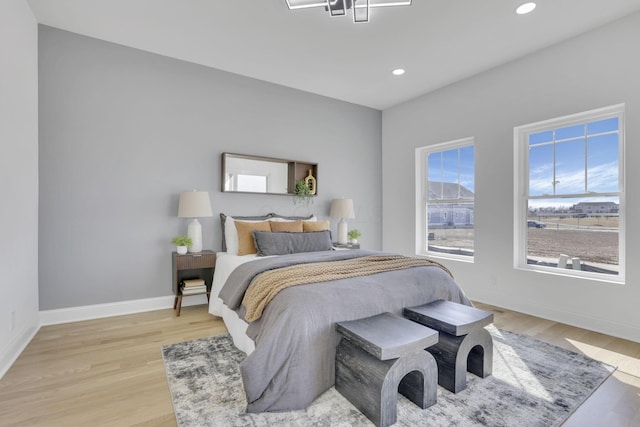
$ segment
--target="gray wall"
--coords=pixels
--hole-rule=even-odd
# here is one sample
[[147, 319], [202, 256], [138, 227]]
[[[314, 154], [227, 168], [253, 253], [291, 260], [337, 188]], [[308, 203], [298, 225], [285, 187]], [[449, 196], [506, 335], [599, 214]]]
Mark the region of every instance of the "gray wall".
[[2, 237], [0, 247], [0, 288], [2, 295], [0, 302], [0, 378], [39, 327], [38, 300], [38, 141], [37, 44], [37, 24], [25, 0], [3, 0], [0, 4], [0, 153], [0, 233]]
[[[362, 244], [373, 249], [381, 248], [381, 112], [370, 109], [46, 27], [40, 26], [39, 40], [40, 110], [40, 306], [43, 310], [171, 295], [170, 238], [185, 233], [188, 220], [176, 218], [179, 192], [195, 189], [209, 191], [216, 218], [202, 218], [204, 247], [219, 250], [221, 236], [218, 212], [234, 215], [267, 213], [300, 214], [314, 213], [321, 218], [327, 218], [332, 197], [353, 197], [358, 217], [349, 223], [363, 232]], [[224, 151], [317, 162], [319, 196], [311, 206], [294, 206], [291, 197], [220, 193], [220, 154]]]
[[[638, 79], [640, 75], [640, 13], [565, 42], [383, 112], [383, 249], [409, 254], [414, 253], [415, 214], [414, 205], [414, 149], [418, 147], [474, 136], [476, 143], [476, 254], [474, 264], [451, 261], [446, 262], [470, 296], [478, 300], [640, 341], [640, 311], [636, 308], [640, 297], [640, 274], [634, 263], [640, 256], [640, 241], [630, 237], [640, 235], [640, 201], [637, 186], [640, 181], [640, 169], [634, 166], [640, 162], [640, 88]], [[627, 225], [626, 235], [627, 285], [575, 279], [513, 269], [513, 127], [520, 125], [625, 102], [626, 103]]]

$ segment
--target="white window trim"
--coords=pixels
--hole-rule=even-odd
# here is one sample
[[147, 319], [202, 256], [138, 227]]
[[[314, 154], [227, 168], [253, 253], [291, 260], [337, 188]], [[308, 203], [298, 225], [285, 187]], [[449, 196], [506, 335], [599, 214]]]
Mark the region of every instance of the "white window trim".
[[[625, 250], [626, 246], [625, 241], [625, 166], [625, 103], [611, 106], [521, 126], [514, 127], [514, 244], [514, 269], [533, 271], [569, 277], [575, 277], [610, 283], [624, 284], [626, 265]], [[529, 176], [523, 172], [528, 170], [528, 156], [529, 152], [526, 138], [529, 134], [553, 128], [560, 128], [610, 117], [619, 117], [619, 225], [619, 251], [618, 255], [619, 271], [618, 275], [611, 275], [590, 272], [560, 269], [556, 267], [549, 267], [527, 264], [526, 258], [527, 252], [527, 215], [528, 211], [527, 198], [529, 183]]]
[[[427, 217], [427, 205], [428, 197], [427, 178], [428, 174], [427, 167], [427, 157], [428, 153], [466, 147], [471, 146], [475, 147], [475, 143], [474, 136], [417, 148], [415, 150], [415, 234], [415, 254], [418, 256], [428, 256], [431, 258], [441, 258], [449, 260], [455, 260], [473, 263], [475, 256], [467, 256], [440, 252], [428, 251], [427, 228], [428, 230]], [[475, 180], [475, 166], [474, 168], [474, 182]]]

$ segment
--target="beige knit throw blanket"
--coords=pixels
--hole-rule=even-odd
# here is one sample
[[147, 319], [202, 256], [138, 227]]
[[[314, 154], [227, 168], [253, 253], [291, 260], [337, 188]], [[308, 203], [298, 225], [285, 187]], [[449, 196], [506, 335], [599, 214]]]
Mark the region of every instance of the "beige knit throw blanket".
[[246, 310], [245, 320], [251, 322], [259, 319], [268, 303], [282, 290], [292, 286], [370, 275], [382, 272], [425, 266], [437, 266], [453, 277], [450, 271], [440, 263], [428, 259], [407, 257], [400, 255], [387, 254], [389, 255], [373, 255], [347, 260], [303, 264], [280, 268], [264, 272], [254, 278], [247, 290], [242, 302]]

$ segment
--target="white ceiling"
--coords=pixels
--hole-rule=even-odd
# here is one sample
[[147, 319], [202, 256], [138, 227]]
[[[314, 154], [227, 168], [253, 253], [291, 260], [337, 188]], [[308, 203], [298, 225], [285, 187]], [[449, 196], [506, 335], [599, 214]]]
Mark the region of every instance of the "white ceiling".
[[[372, 9], [369, 23], [354, 24], [350, 17], [331, 18], [322, 8], [289, 11], [284, 0], [27, 0], [39, 23], [100, 39], [370, 107], [381, 110], [548, 46], [639, 10], [640, 0], [537, 0], [538, 6], [531, 14], [520, 16], [513, 12], [523, 0], [413, 0], [413, 5]], [[406, 68], [406, 74], [395, 78], [390, 71], [398, 67]]]

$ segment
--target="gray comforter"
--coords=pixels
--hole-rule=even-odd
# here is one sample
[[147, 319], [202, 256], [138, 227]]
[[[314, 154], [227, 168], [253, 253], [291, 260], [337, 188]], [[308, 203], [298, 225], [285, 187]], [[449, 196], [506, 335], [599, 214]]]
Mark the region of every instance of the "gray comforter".
[[[306, 408], [316, 398], [334, 384], [334, 359], [338, 337], [334, 327], [336, 322], [363, 318], [386, 312], [401, 314], [403, 308], [424, 304], [437, 299], [444, 299], [470, 305], [470, 301], [450, 276], [439, 267], [419, 267], [410, 269], [391, 271], [368, 276], [296, 286], [283, 290], [269, 303], [260, 319], [250, 324], [247, 332], [257, 346], [240, 366], [248, 403], [247, 412], [282, 411]], [[262, 259], [240, 265], [230, 276], [220, 292], [221, 299], [243, 317], [242, 298], [252, 279], [263, 271], [301, 263], [331, 261], [361, 257], [377, 253], [363, 250], [346, 250], [342, 251], [294, 254]]]

